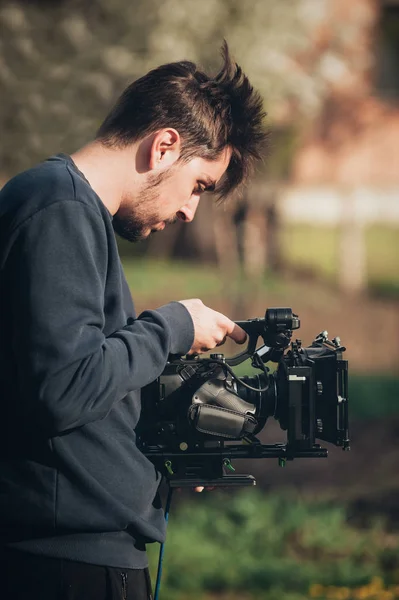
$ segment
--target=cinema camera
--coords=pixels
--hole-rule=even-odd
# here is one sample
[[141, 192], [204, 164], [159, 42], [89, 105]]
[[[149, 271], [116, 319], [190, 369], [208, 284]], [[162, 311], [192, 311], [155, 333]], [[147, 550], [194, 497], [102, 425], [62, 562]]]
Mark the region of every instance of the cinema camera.
[[[248, 346], [244, 352], [229, 358], [220, 353], [211, 354], [209, 358], [189, 357], [171, 359], [161, 376], [142, 390], [142, 415], [138, 428], [138, 440], [141, 450], [167, 478], [171, 487], [254, 485], [256, 480], [250, 475], [233, 474], [233, 459], [277, 458], [281, 467], [290, 459], [308, 457], [327, 457], [327, 450], [316, 443], [316, 438], [349, 450], [348, 423], [348, 363], [341, 357], [345, 350], [337, 336], [330, 342], [326, 330], [319, 334], [309, 347], [303, 347], [300, 340], [291, 343], [292, 332], [300, 327], [300, 321], [290, 308], [268, 308], [264, 317], [237, 322], [248, 334]], [[262, 444], [256, 436], [264, 427], [269, 417], [273, 417], [287, 433], [285, 442], [271, 445]], [[238, 377], [232, 368], [249, 359], [260, 374]], [[273, 373], [264, 365], [268, 362], [278, 363]], [[263, 345], [256, 347], [259, 338], [263, 338]]]

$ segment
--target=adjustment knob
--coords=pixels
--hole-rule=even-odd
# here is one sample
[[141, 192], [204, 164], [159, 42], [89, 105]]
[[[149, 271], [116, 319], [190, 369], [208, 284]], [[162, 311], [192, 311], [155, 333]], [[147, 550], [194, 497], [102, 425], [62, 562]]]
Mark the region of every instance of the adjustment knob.
[[210, 358], [214, 360], [224, 360], [224, 354], [218, 353], [212, 353], [214, 354], [210, 354]]

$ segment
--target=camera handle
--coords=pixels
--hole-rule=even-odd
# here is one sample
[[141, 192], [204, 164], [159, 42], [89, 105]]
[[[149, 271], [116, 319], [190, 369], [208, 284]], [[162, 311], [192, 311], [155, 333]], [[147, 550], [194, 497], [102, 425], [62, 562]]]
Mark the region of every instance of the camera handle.
[[235, 321], [235, 323], [243, 329], [248, 334], [248, 344], [246, 350], [231, 357], [224, 360], [230, 366], [236, 366], [248, 359], [255, 353], [257, 342], [265, 326], [265, 319], [256, 318], [256, 319], [241, 321]]
[[264, 345], [270, 349], [270, 353], [262, 358], [263, 362], [270, 360], [277, 362], [280, 360], [282, 351], [290, 345], [292, 335], [292, 331], [300, 327], [300, 321], [297, 315], [293, 313], [292, 308], [268, 308], [265, 313], [265, 318], [256, 318], [243, 321], [235, 321], [235, 323], [243, 329], [249, 336], [248, 345], [246, 350], [226, 360], [226, 363], [231, 366], [237, 366], [252, 356], [256, 350], [256, 345], [259, 337], [263, 337]]
[[[244, 321], [235, 321], [235, 323], [243, 329], [248, 334], [248, 344], [246, 350], [231, 357], [225, 359], [225, 363], [230, 366], [236, 366], [249, 359], [254, 360], [255, 357], [265, 363], [269, 361], [278, 362], [280, 359], [283, 351], [289, 344], [292, 332], [289, 330], [283, 333], [279, 331], [273, 338], [276, 345], [271, 346], [266, 344], [265, 336], [266, 319], [258, 318]], [[256, 347], [259, 337], [262, 337], [265, 342], [257, 351]], [[254, 366], [259, 366], [255, 364]]]

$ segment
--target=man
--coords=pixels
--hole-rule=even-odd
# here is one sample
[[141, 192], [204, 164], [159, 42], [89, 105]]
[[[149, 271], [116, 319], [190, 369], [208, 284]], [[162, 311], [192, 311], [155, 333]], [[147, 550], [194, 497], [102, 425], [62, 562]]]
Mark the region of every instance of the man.
[[1, 596], [8, 600], [151, 598], [145, 544], [164, 539], [165, 525], [157, 491], [161, 477], [135, 444], [135, 430], [140, 414], [140, 389], [162, 373], [169, 354], [200, 353], [221, 344], [227, 336], [242, 344], [246, 334], [229, 319], [195, 299], [172, 303], [136, 316], [120, 262], [113, 230], [130, 241], [141, 240], [177, 218], [188, 222], [193, 219], [202, 193], [211, 189], [224, 198], [245, 180], [264, 140], [262, 102], [237, 65], [232, 62], [224, 46], [224, 65], [218, 76], [211, 78], [187, 61], [160, 66], [129, 86], [101, 125], [95, 140], [71, 156], [60, 154], [13, 178], [0, 192], [0, 387], [2, 410], [0, 445], [0, 486]]

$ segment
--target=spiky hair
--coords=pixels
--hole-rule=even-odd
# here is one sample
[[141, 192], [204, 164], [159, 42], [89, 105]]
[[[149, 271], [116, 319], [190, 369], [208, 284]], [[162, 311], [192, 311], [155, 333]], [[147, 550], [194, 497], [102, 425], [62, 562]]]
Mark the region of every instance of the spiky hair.
[[209, 76], [192, 62], [182, 61], [165, 64], [149, 72], [126, 88], [98, 130], [97, 138], [107, 145], [124, 146], [141, 139], [161, 129], [172, 127], [178, 131], [182, 140], [181, 160], [189, 160], [196, 156], [211, 160], [218, 159], [227, 147], [232, 151], [230, 162], [217, 190], [218, 195], [223, 199], [245, 182], [252, 171], [255, 161], [261, 157], [267, 136], [262, 99], [258, 92], [254, 90], [240, 66], [231, 59], [226, 40], [221, 49], [223, 65], [217, 76]]

